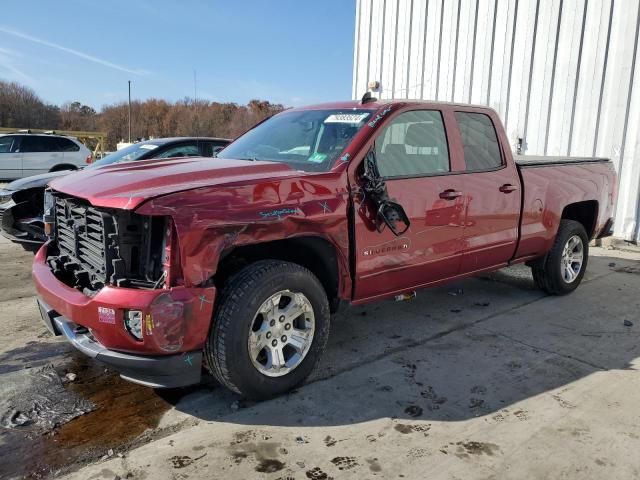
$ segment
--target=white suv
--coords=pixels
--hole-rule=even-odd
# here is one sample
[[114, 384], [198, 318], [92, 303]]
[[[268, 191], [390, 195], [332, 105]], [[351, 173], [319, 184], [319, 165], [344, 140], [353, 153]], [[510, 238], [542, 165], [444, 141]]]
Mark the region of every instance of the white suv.
[[48, 172], [64, 170], [74, 170], [82, 167], [92, 162], [92, 152], [74, 137], [49, 134], [20, 133], [0, 135], [0, 179], [15, 179]]

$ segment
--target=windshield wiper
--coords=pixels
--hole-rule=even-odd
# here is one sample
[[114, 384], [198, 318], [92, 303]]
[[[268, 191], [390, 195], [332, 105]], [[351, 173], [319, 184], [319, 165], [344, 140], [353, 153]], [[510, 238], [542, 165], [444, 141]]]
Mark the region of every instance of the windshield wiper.
[[251, 157], [249, 158], [238, 158], [239, 160], [248, 161], [259, 161], [259, 159], [255, 157]]

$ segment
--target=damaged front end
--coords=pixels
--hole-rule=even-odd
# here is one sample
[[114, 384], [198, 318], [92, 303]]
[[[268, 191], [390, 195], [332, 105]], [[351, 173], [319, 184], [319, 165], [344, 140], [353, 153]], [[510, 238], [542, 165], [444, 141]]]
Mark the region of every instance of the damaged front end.
[[37, 253], [33, 266], [33, 276], [39, 295], [38, 301], [43, 321], [54, 335], [63, 335], [82, 352], [101, 361], [122, 374], [128, 380], [154, 387], [174, 387], [197, 383], [200, 378], [202, 357], [201, 352], [210, 324], [216, 288], [185, 287], [181, 278], [177, 241], [170, 216], [141, 215], [125, 209], [95, 207], [86, 200], [55, 191], [45, 193], [45, 227], [51, 238]]
[[106, 285], [121, 287], [154, 289], [165, 286], [169, 272], [164, 268], [169, 266], [165, 257], [171, 241], [171, 225], [170, 218], [139, 215], [128, 210], [119, 210], [93, 207], [87, 201], [60, 193], [47, 191], [45, 195], [45, 230], [49, 232], [52, 240], [48, 251], [47, 262], [55, 276], [65, 284], [91, 295]]

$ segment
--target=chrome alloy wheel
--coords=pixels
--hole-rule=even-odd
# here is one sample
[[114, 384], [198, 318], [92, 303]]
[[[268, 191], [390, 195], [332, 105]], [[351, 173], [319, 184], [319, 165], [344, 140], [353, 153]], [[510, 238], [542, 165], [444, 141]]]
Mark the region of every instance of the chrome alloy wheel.
[[576, 280], [582, 268], [584, 257], [584, 246], [581, 237], [577, 235], [572, 235], [567, 241], [564, 246], [561, 261], [561, 265], [562, 277], [565, 283], [571, 283]]
[[272, 295], [261, 305], [252, 322], [248, 340], [248, 349], [251, 360], [255, 368], [261, 373], [270, 377], [277, 377], [286, 375], [302, 363], [312, 344], [315, 328], [315, 319], [312, 305], [304, 294], [287, 290], [282, 290]]

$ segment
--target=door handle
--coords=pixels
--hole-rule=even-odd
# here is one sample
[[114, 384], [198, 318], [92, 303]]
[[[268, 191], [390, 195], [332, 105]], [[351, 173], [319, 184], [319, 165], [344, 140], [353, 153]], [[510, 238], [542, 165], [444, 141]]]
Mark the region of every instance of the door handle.
[[512, 192], [518, 190], [518, 187], [511, 184], [505, 184], [499, 187], [499, 189], [500, 192], [507, 194]]
[[439, 194], [440, 199], [450, 200], [454, 200], [462, 195], [462, 193], [453, 189], [447, 189]]

